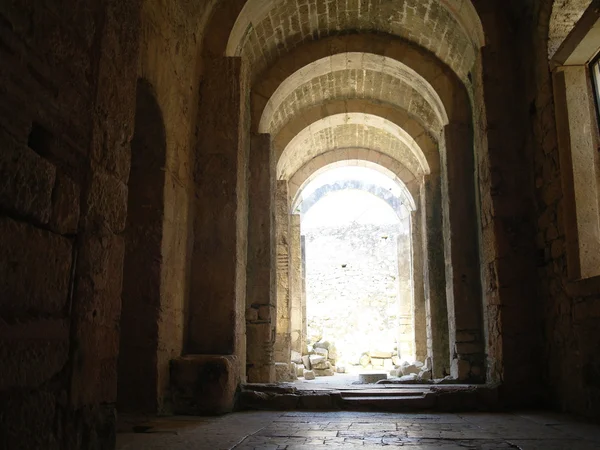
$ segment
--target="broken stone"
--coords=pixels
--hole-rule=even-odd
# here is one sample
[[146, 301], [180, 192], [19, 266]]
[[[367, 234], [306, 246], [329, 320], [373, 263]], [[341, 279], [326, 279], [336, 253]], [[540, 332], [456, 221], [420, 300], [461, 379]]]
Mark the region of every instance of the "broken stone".
[[[406, 363], [402, 365], [402, 374], [405, 375], [409, 375], [414, 374], [418, 375], [420, 372], [420, 367], [418, 367], [414, 364], [408, 364]], [[422, 367], [422, 362], [421, 365]]]
[[327, 360], [329, 353], [327, 349], [321, 348], [315, 348], [314, 351], [315, 354], [318, 355], [324, 356]]
[[317, 342], [312, 346], [316, 349], [322, 349], [329, 350], [331, 343], [328, 341], [323, 341], [319, 342]]
[[422, 370], [419, 374], [419, 378], [423, 380], [427, 381], [431, 380], [432, 377], [431, 372], [430, 370]]
[[401, 377], [402, 375], [402, 369], [393, 369], [391, 370], [390, 371], [390, 376], [393, 377]]
[[315, 375], [314, 371], [310, 370], [304, 370], [303, 377], [304, 375], [305, 380], [313, 380], [315, 379]]
[[300, 364], [296, 366], [296, 372], [298, 377], [302, 377], [305, 370], [305, 366], [302, 364]]
[[336, 372], [339, 373], [346, 373], [346, 367], [343, 365], [339, 365], [337, 366], [336, 367]]
[[418, 374], [414, 373], [412, 373], [408, 375], [404, 375], [398, 379], [400, 380], [398, 381], [405, 383], [411, 382], [415, 382], [419, 381], [419, 377]]
[[316, 355], [311, 355], [310, 358], [310, 365], [311, 369], [327, 369], [329, 364], [325, 357], [324, 356]]
[[370, 359], [369, 355], [365, 354], [364, 354], [360, 357], [359, 362], [359, 363], [361, 366], [366, 368], [369, 364], [370, 363]]
[[328, 368], [324, 369], [314, 369], [314, 371], [315, 375], [319, 377], [330, 376], [334, 376], [335, 373], [333, 369], [331, 368]]
[[304, 355], [306, 356], [302, 356], [302, 362], [303, 364], [307, 370], [311, 370], [312, 368], [309, 355]]

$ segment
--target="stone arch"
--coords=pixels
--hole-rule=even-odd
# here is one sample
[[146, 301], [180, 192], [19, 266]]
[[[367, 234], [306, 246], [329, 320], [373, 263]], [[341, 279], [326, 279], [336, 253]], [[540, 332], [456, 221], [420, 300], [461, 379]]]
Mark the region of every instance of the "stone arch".
[[291, 205], [296, 204], [299, 196], [306, 185], [316, 177], [328, 170], [344, 166], [357, 166], [366, 167], [382, 173], [397, 183], [400, 188], [405, 189], [403, 196], [408, 201], [411, 210], [415, 210], [417, 206], [416, 197], [418, 193], [419, 180], [413, 177], [401, 162], [394, 160], [375, 150], [367, 149], [350, 148], [333, 150], [324, 154], [320, 155], [297, 170], [288, 181], [288, 193]]
[[369, 53], [350, 52], [337, 54], [317, 60], [299, 69], [284, 80], [272, 94], [265, 107], [259, 125], [259, 132], [276, 134], [285, 123], [302, 110], [319, 104], [326, 100], [345, 98], [368, 98], [381, 103], [386, 102], [408, 111], [412, 116], [416, 117], [437, 136], [443, 126], [449, 121], [439, 96], [427, 81], [413, 70], [399, 61], [388, 57]]
[[367, 114], [380, 117], [396, 125], [407, 133], [421, 150], [428, 164], [431, 173], [437, 173], [439, 169], [439, 153], [437, 139], [430, 134], [420, 123], [407, 112], [392, 105], [373, 102], [368, 99], [348, 99], [323, 103], [303, 111], [287, 123], [272, 139], [275, 155], [280, 155], [293, 138], [299, 134], [303, 129], [321, 120], [334, 115], [353, 113]]
[[[439, 98], [440, 102], [432, 102], [442, 111], [443, 125], [450, 123], [470, 125], [473, 120], [470, 100], [467, 87], [452, 71], [433, 55], [407, 42], [393, 37], [368, 34], [329, 37], [307, 43], [284, 56], [271, 67], [263, 72], [252, 86], [251, 98], [252, 106], [252, 127], [257, 133], [267, 105], [277, 90], [291, 77], [296, 73], [301, 74], [300, 70], [307, 71], [311, 64], [341, 54], [364, 53], [384, 57], [400, 70], [408, 68], [407, 72], [420, 83], [423, 91], [434, 98]], [[300, 76], [297, 81], [303, 81]]]
[[414, 206], [410, 200], [403, 195], [397, 195], [378, 185], [370, 183], [365, 183], [359, 180], [352, 179], [342, 181], [323, 185], [316, 189], [312, 194], [305, 198], [298, 198], [298, 204], [292, 204], [292, 211], [299, 210], [300, 214], [305, 214], [319, 201], [326, 196], [333, 193], [348, 190], [356, 190], [368, 193], [380, 199], [393, 209], [399, 219], [404, 218], [404, 212], [407, 208], [410, 211], [414, 210]]
[[[241, 10], [232, 29], [225, 53], [230, 56], [244, 56], [257, 68], [266, 68], [291, 49], [308, 41], [340, 33], [345, 30], [366, 31], [389, 34], [410, 40], [436, 55], [442, 61], [454, 70], [461, 78], [465, 78], [476, 58], [476, 50], [483, 45], [483, 33], [479, 17], [470, 1], [431, 1], [425, 5], [416, 0], [408, 0], [385, 2], [374, 0], [367, 2], [355, 2], [354, 7], [338, 0], [327, 3], [318, 3], [312, 7], [307, 4], [300, 5], [294, 0], [273, 0], [269, 2], [249, 0]], [[257, 79], [255, 70], [253, 78]]]
[[165, 173], [163, 169], [166, 161], [166, 135], [162, 113], [151, 84], [144, 79], [139, 79], [137, 85], [134, 135], [131, 144], [131, 169], [129, 174], [127, 221], [125, 232], [125, 253], [123, 277], [118, 387], [118, 407], [121, 412], [156, 412], [159, 406], [158, 394], [159, 376], [157, 362], [159, 312], [161, 307], [161, 284]]
[[366, 114], [350, 113], [326, 117], [304, 129], [293, 139], [289, 143], [280, 155], [277, 155], [277, 176], [281, 179], [288, 179], [296, 170], [321, 153], [325, 153], [334, 149], [355, 147], [376, 149], [393, 159], [403, 162], [412, 174], [416, 177], [430, 172], [427, 161], [423, 153], [411, 136], [395, 124], [379, 117]]

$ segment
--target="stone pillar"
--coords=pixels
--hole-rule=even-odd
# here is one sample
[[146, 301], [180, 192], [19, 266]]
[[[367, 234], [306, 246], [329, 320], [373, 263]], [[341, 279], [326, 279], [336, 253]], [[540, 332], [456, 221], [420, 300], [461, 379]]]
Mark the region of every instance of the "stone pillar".
[[398, 257], [398, 289], [399, 300], [398, 323], [398, 352], [401, 359], [404, 360], [413, 361], [415, 357], [415, 351], [414, 318], [413, 314], [414, 308], [413, 302], [412, 267], [411, 232], [410, 216], [406, 210], [404, 216], [400, 221], [400, 232], [397, 239]]
[[[248, 157], [247, 108], [247, 91], [241, 58], [216, 58], [205, 61], [205, 69], [198, 115], [199, 133], [194, 174], [196, 189], [193, 230], [194, 240], [192, 252], [188, 325], [185, 351], [188, 357], [174, 361], [171, 368], [173, 397], [180, 399], [180, 405], [174, 405], [174, 412], [181, 411], [189, 412], [187, 401], [190, 395], [208, 388], [214, 380], [194, 379], [195, 374], [200, 374], [217, 367], [224, 372], [213, 375], [229, 381], [223, 384], [223, 392], [215, 396], [214, 405], [206, 404], [198, 405], [198, 413], [221, 412], [233, 407], [234, 395], [230, 388], [245, 378], [245, 324], [248, 199], [247, 186]], [[202, 355], [212, 355], [208, 359]], [[195, 384], [191, 388], [187, 383]]]
[[301, 239], [301, 284], [301, 294], [302, 316], [302, 348], [301, 353], [305, 354], [307, 350], [306, 344], [307, 330], [307, 309], [306, 286], [306, 236], [302, 234]]
[[424, 274], [423, 241], [422, 216], [420, 211], [412, 211], [410, 220], [411, 224], [413, 269], [413, 294], [414, 312], [413, 316], [414, 322], [415, 346], [415, 355], [417, 360], [424, 361], [428, 355], [427, 350], [427, 335], [425, 293], [424, 286]]
[[276, 293], [277, 315], [276, 330], [275, 353], [275, 362], [289, 364], [291, 356], [291, 330], [290, 315], [291, 309], [290, 298], [289, 273], [290, 251], [290, 217], [288, 203], [288, 190], [287, 181], [278, 180], [276, 185], [275, 204], [275, 219], [276, 223], [275, 227], [276, 255]]
[[446, 151], [441, 151], [444, 182], [442, 193], [444, 212], [444, 237], [446, 289], [448, 308], [449, 338], [451, 361], [451, 376], [464, 381], [470, 380], [475, 381], [482, 376], [485, 362], [482, 324], [481, 297], [481, 284], [479, 250], [478, 216], [475, 199], [474, 178], [475, 171], [471, 127], [460, 124], [449, 124], [444, 130]]
[[298, 213], [291, 216], [290, 235], [290, 286], [291, 320], [291, 350], [295, 351], [301, 354], [304, 346], [303, 322], [302, 287], [303, 280], [302, 269], [302, 249], [301, 226], [301, 217]]
[[266, 383], [275, 381], [275, 368], [273, 356], [273, 347], [275, 339], [275, 322], [276, 318], [275, 277], [272, 269], [274, 249], [273, 241], [274, 211], [274, 190], [275, 172], [270, 135], [262, 134], [253, 136], [251, 141], [249, 191], [248, 248], [246, 302], [247, 358], [246, 362], [248, 382], [262, 382]]
[[444, 260], [444, 247], [442, 226], [441, 183], [440, 174], [431, 174], [425, 178], [424, 184], [420, 196], [420, 212], [421, 216], [423, 253], [425, 257], [424, 268], [424, 287], [427, 329], [427, 352], [432, 361], [434, 377], [442, 377], [445, 372], [449, 373], [450, 365], [448, 331], [448, 319], [446, 295], [446, 284]]

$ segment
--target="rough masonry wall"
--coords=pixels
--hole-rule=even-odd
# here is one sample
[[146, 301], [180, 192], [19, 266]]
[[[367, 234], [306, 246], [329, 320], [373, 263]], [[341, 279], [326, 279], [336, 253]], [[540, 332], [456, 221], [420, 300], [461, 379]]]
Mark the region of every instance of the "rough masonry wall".
[[0, 5], [0, 182], [0, 328], [0, 448], [54, 449], [111, 448], [114, 444], [114, 430], [121, 285], [129, 164], [129, 145], [133, 132], [139, 25], [139, 5], [137, 1], [78, 2], [68, 1], [4, 2]]
[[559, 150], [557, 141], [553, 89], [547, 58], [548, 23], [551, 11], [551, 1], [540, 0], [537, 5], [538, 22], [532, 28], [532, 39], [531, 54], [523, 56], [531, 62], [530, 71], [529, 97], [535, 112], [532, 117], [535, 182], [537, 206], [537, 234], [535, 239], [538, 253], [537, 285], [544, 321], [545, 362], [543, 382], [549, 389], [550, 401], [555, 407], [597, 419], [600, 415], [600, 335], [597, 330], [600, 319], [600, 287], [597, 281], [572, 281], [568, 280], [565, 241], [565, 216], [567, 209], [566, 200], [563, 195], [561, 171], [571, 169], [560, 166]]
[[531, 105], [524, 101], [514, 101], [527, 98], [522, 72], [527, 59], [522, 56], [530, 27], [531, 12], [522, 1], [508, 2], [491, 2], [475, 0], [475, 5], [481, 17], [486, 35], [486, 45], [482, 48], [481, 59], [473, 71], [474, 91], [486, 104], [474, 104], [476, 158], [481, 222], [481, 253], [484, 302], [484, 321], [487, 338], [487, 381], [502, 382], [502, 395], [507, 404], [531, 404], [539, 401], [540, 392], [541, 362], [540, 315], [535, 288], [531, 280], [535, 278], [535, 250], [533, 245], [535, 220], [533, 216], [533, 177], [531, 172], [532, 156], [527, 126], [531, 119]]
[[161, 187], [164, 191], [164, 204], [162, 220], [161, 252], [160, 277], [156, 282], [160, 287], [160, 302], [156, 313], [158, 320], [148, 320], [158, 325], [156, 331], [156, 353], [153, 370], [156, 374], [155, 395], [156, 411], [169, 412], [169, 362], [182, 354], [184, 331], [184, 314], [188, 295], [192, 202], [194, 185], [192, 174], [195, 147], [199, 84], [201, 79], [200, 48], [203, 41], [202, 34], [206, 17], [210, 9], [208, 0], [190, 3], [183, 1], [158, 2], [146, 0], [142, 7], [139, 76], [152, 86], [163, 118], [166, 142], [161, 169], [164, 173], [164, 182]]

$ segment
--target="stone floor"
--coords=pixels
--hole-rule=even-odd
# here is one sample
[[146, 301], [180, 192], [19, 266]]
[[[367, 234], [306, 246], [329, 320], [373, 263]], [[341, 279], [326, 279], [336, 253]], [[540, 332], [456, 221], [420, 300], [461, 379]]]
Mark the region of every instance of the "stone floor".
[[487, 413], [441, 414], [362, 413], [354, 412], [246, 412], [213, 418], [174, 417], [143, 422], [129, 418], [121, 419], [117, 442], [117, 450], [193, 450], [211, 449], [262, 450], [371, 449], [405, 447], [411, 450], [423, 449], [442, 450], [460, 449], [585, 450], [600, 449], [600, 426], [583, 423], [567, 416], [548, 413], [491, 414]]

